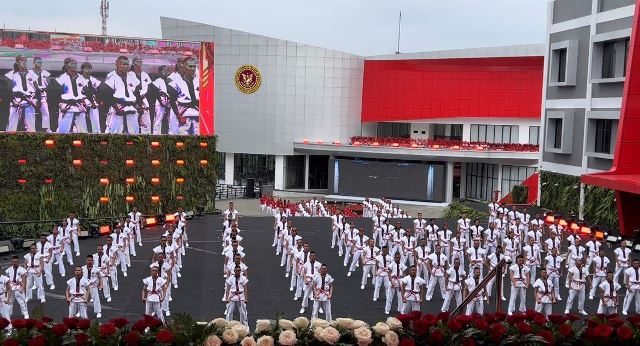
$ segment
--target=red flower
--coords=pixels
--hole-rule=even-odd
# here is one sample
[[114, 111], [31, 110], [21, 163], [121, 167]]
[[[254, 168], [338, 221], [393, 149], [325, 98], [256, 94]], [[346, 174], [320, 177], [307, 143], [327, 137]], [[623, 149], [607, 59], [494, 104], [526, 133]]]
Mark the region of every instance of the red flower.
[[402, 338], [400, 341], [399, 346], [415, 346], [415, 343], [413, 339], [409, 338]]
[[46, 323], [53, 322], [53, 319], [49, 317], [45, 316], [44, 316], [41, 318], [41, 322]]
[[125, 335], [124, 338], [125, 341], [127, 345], [137, 345], [140, 339], [139, 333], [135, 331], [131, 331]]
[[448, 321], [447, 326], [449, 330], [453, 333], [454, 333], [461, 329], [462, 327], [462, 326], [456, 319], [452, 319]]
[[576, 321], [581, 319], [580, 317], [575, 314], [571, 313], [570, 313], [566, 315], [567, 319], [571, 321]]
[[456, 318], [456, 320], [463, 326], [465, 326], [475, 320], [473, 316], [463, 315], [461, 315]]
[[163, 330], [158, 331], [157, 336], [157, 341], [160, 343], [172, 343], [174, 339], [173, 335], [170, 330], [165, 329], [161, 329]]
[[640, 315], [635, 315], [627, 317], [627, 321], [633, 324], [640, 324]]
[[594, 328], [598, 326], [600, 323], [594, 319], [589, 319], [585, 322], [587, 322], [587, 326], [590, 328]]
[[529, 334], [533, 331], [532, 330], [531, 326], [527, 323], [523, 321], [516, 323], [517, 330], [518, 329], [519, 330], [521, 334]]
[[587, 327], [584, 333], [584, 338], [587, 339], [591, 339], [596, 337], [596, 335], [595, 328]]
[[613, 331], [613, 328], [610, 326], [605, 324], [601, 324], [596, 327], [595, 328], [595, 334], [600, 337], [605, 338], [606, 338], [610, 337]]
[[60, 337], [67, 333], [69, 329], [68, 328], [66, 325], [59, 323], [60, 324], [56, 324], [52, 327], [52, 331], [56, 336]]
[[133, 325], [132, 329], [140, 332], [144, 331], [148, 326], [147, 322], [144, 320], [139, 320]]
[[125, 326], [130, 322], [125, 318], [119, 317], [121, 318], [115, 318], [110, 320], [110, 322], [114, 324], [116, 328], [120, 329], [121, 328]]
[[19, 342], [14, 339], [7, 339], [3, 342], [3, 346], [19, 346]]
[[10, 322], [10, 321], [4, 318], [0, 318], [0, 329], [4, 329], [9, 326]]
[[413, 322], [413, 330], [416, 334], [420, 336], [424, 336], [427, 332], [429, 328], [429, 324], [422, 319], [420, 319]]
[[527, 310], [525, 313], [525, 318], [528, 320], [532, 321], [539, 313], [534, 310]]
[[410, 321], [411, 320], [409, 315], [407, 314], [398, 314], [396, 317], [403, 325], [404, 326], [406, 327]]
[[437, 319], [438, 320], [435, 315], [429, 314], [425, 314], [420, 318], [426, 322], [430, 322], [434, 324], [437, 323]]
[[595, 317], [600, 320], [604, 320], [606, 317], [606, 315], [601, 313], [597, 313], [596, 312]]
[[431, 332], [430, 337], [431, 343], [436, 345], [441, 344], [444, 342], [444, 336], [441, 330], [440, 329], [436, 329]]
[[67, 317], [63, 318], [63, 323], [70, 329], [76, 329], [78, 325], [79, 320], [76, 318], [74, 317], [70, 318]]
[[440, 320], [444, 321], [448, 321], [450, 315], [448, 311], [444, 312], [441, 312], [437, 314], [437, 320], [440, 321]]
[[22, 319], [16, 319], [12, 321], [12, 326], [17, 329], [23, 329], [27, 328], [28, 325], [26, 320]]
[[512, 315], [507, 317], [507, 322], [512, 325], [515, 325], [516, 323], [524, 321], [525, 317], [525, 315], [521, 314], [514, 314]]
[[99, 333], [101, 337], [107, 337], [111, 336], [115, 334], [117, 330], [115, 326], [111, 323], [107, 323], [99, 326]]
[[498, 311], [494, 313], [494, 314], [496, 321], [504, 321], [507, 316], [507, 314], [501, 311]]
[[542, 314], [538, 314], [540, 315], [536, 315], [533, 319], [533, 322], [539, 325], [543, 325], [543, 324], [547, 323], [547, 319]]
[[552, 314], [548, 316], [549, 321], [556, 325], [560, 325], [564, 323], [567, 319], [565, 316], [557, 314]]
[[408, 318], [413, 321], [415, 321], [421, 318], [422, 317], [422, 313], [419, 311], [413, 311], [408, 314]]
[[29, 328], [29, 329], [35, 326], [37, 321], [35, 319], [29, 318], [25, 320], [27, 324], [27, 328]]
[[48, 327], [47, 325], [41, 322], [36, 322], [36, 326], [35, 327], [39, 330], [41, 331], [47, 329]]
[[496, 321], [495, 314], [491, 313], [487, 313], [484, 315], [484, 319], [490, 324], [495, 322]]
[[613, 316], [607, 320], [608, 324], [612, 326], [613, 328], [617, 328], [623, 325], [624, 323], [624, 321], [618, 317], [617, 316]]
[[144, 319], [150, 328], [155, 328], [159, 327], [163, 325], [162, 321], [155, 317], [147, 315], [144, 315]]
[[463, 338], [462, 345], [465, 346], [475, 346], [475, 340], [472, 338], [465, 338], [464, 340]]
[[43, 335], [39, 335], [30, 339], [29, 343], [27, 344], [30, 346], [44, 346], [46, 345], [46, 341], [44, 336]]
[[543, 338], [544, 338], [547, 343], [552, 345], [555, 343], [555, 339], [553, 335], [554, 334], [547, 330], [542, 330], [538, 332], [537, 335]]
[[89, 328], [90, 328], [91, 322], [91, 320], [87, 319], [82, 319], [78, 321], [78, 328], [81, 329], [85, 330]]
[[89, 337], [87, 334], [83, 333], [80, 333], [75, 335], [75, 340], [77, 345], [87, 345], [89, 342]]
[[559, 328], [559, 334], [565, 338], [570, 336], [573, 334], [573, 330], [570, 324], [562, 324]]
[[633, 331], [629, 328], [625, 326], [618, 327], [616, 333], [619, 340], [621, 341], [625, 341], [631, 339], [633, 336]]
[[502, 339], [502, 338], [505, 334], [507, 330], [506, 329], [501, 323], [495, 323], [489, 326], [489, 338], [492, 342], [496, 343]]
[[487, 329], [489, 325], [487, 321], [486, 320], [481, 318], [475, 321], [475, 325], [478, 330], [482, 330], [483, 331]]

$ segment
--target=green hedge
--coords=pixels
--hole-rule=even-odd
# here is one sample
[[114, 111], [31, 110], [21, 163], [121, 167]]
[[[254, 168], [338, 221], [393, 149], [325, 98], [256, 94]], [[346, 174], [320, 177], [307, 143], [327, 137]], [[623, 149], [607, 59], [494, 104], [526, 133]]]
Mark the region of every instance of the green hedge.
[[[541, 171], [541, 178], [542, 189], [541, 200], [541, 206], [564, 215], [578, 214], [580, 195], [580, 177], [572, 176], [546, 171]], [[584, 213], [584, 217], [587, 222], [594, 225], [603, 226], [612, 229], [618, 228], [618, 219], [614, 191], [612, 190], [595, 186], [586, 186], [585, 190]]]
[[[0, 152], [4, 156], [0, 162], [0, 221], [39, 220], [59, 219], [74, 210], [82, 218], [107, 218], [123, 214], [134, 204], [144, 214], [174, 211], [179, 205], [190, 211], [198, 205], [205, 205], [210, 212], [214, 209], [216, 172], [215, 137], [94, 135], [88, 134], [58, 135], [38, 133], [34, 134], [0, 134]], [[47, 139], [55, 140], [55, 147], [47, 148], [44, 143]], [[82, 159], [82, 166], [78, 167], [71, 164], [74, 159]], [[129, 159], [135, 160], [135, 166], [127, 167], [124, 162]], [[109, 197], [109, 203], [103, 205], [99, 200], [101, 196]], [[125, 196], [133, 196], [136, 200], [131, 204], [126, 203]], [[154, 194], [160, 197], [160, 203], [152, 203], [151, 198]], [[153, 159], [161, 161], [160, 167], [153, 167], [151, 163]], [[152, 176], [161, 180], [158, 185], [151, 185]], [[109, 178], [109, 184], [105, 186], [100, 183], [101, 178]], [[151, 141], [160, 142], [160, 148], [152, 148]], [[135, 179], [135, 183], [128, 185], [125, 180], [130, 177]], [[185, 160], [184, 166], [179, 167], [175, 160]], [[78, 147], [72, 144], [77, 139], [83, 144]], [[178, 177], [185, 179], [183, 185], [176, 182]], [[208, 165], [202, 166], [199, 160], [208, 160]], [[182, 149], [176, 146], [176, 142], [184, 142]], [[26, 179], [26, 183], [20, 184], [18, 179]], [[19, 160], [26, 160], [26, 164], [19, 164]], [[45, 179], [54, 179], [48, 184]], [[184, 197], [180, 201], [177, 196]]]
[[457, 219], [463, 214], [461, 213], [466, 213], [467, 217], [472, 220], [478, 219], [483, 220], [488, 218], [489, 214], [464, 205], [463, 203], [457, 201], [449, 204], [442, 213], [442, 218]]
[[512, 189], [511, 194], [512, 198], [512, 202], [515, 204], [526, 204], [528, 199], [528, 193], [529, 189], [527, 186], [519, 185], [515, 185]]

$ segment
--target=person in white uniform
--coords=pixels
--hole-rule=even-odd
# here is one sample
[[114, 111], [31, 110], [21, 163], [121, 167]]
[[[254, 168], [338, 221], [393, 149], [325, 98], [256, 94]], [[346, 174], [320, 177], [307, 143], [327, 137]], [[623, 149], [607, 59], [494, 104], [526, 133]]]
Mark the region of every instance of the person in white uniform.
[[[582, 260], [584, 265], [584, 260], [586, 249], [580, 245], [580, 239], [576, 238], [574, 244], [568, 247], [567, 252], [567, 265], [566, 267], [570, 270], [574, 267], [577, 260]], [[569, 275], [567, 276], [566, 285], [568, 287], [570, 283]]]
[[627, 289], [624, 300], [623, 305], [623, 309], [622, 311], [623, 315], [627, 315], [630, 306], [632, 301], [635, 300], [635, 310], [636, 314], [640, 313], [640, 259], [634, 259], [632, 267], [628, 268], [624, 271], [624, 282]]
[[458, 258], [460, 262], [463, 267], [465, 266], [465, 252], [467, 248], [467, 242], [460, 230], [456, 230], [456, 236], [450, 240], [451, 254], [451, 260]]
[[128, 215], [133, 226], [136, 240], [139, 246], [142, 247], [141, 236], [141, 228], [143, 220], [142, 215], [137, 209], [138, 208], [134, 206], [131, 211]]
[[457, 228], [461, 235], [466, 241], [465, 245], [468, 247], [472, 246], [471, 245], [471, 239], [470, 232], [471, 220], [467, 217], [466, 213], [462, 213], [461, 217], [458, 219], [457, 224]]
[[441, 229], [438, 232], [438, 244], [441, 245], [442, 252], [449, 258], [451, 254], [451, 241], [453, 236], [453, 232], [448, 228], [448, 223], [444, 222]]
[[13, 300], [12, 291], [10, 283], [11, 280], [0, 270], [0, 286], [0, 316], [10, 321], [11, 319], [9, 307]]
[[551, 232], [549, 238], [544, 241], [544, 248], [547, 253], [551, 253], [552, 249], [555, 248], [557, 253], [560, 253], [560, 247], [561, 241], [560, 239], [555, 232]]
[[[127, 267], [126, 252], [129, 247], [128, 242], [128, 236], [122, 233], [122, 224], [117, 224], [114, 232], [110, 236], [112, 239], [112, 243], [115, 248], [114, 251], [116, 255], [120, 265], [120, 267], [124, 277], [127, 277]], [[106, 245], [110, 245], [109, 240]], [[108, 253], [107, 251], [104, 252]]]
[[595, 235], [592, 234], [590, 238], [591, 238], [585, 245], [588, 251], [585, 265], [589, 267], [591, 266], [591, 262], [595, 257], [599, 255], [599, 251], [602, 244], [602, 243], [595, 238]]
[[[302, 251], [298, 252], [295, 257], [294, 266], [296, 269], [296, 280], [294, 300], [298, 300], [302, 296], [305, 283], [305, 278], [303, 270], [305, 265], [309, 262], [310, 258], [310, 248], [309, 243], [304, 242], [302, 246]], [[289, 291], [293, 291], [294, 287], [295, 286], [291, 286]]]
[[165, 118], [168, 122], [168, 135], [176, 135], [178, 132], [178, 122], [174, 111], [171, 105], [170, 97], [168, 93], [167, 86], [170, 81], [168, 78], [169, 70], [166, 65], [162, 65], [158, 68], [159, 76], [153, 83], [157, 90], [158, 96], [155, 103], [155, 117], [154, 115], [152, 134], [162, 134], [162, 123]]
[[394, 226], [390, 224], [390, 220], [386, 219], [381, 227], [381, 229], [379, 235], [380, 240], [379, 243], [382, 246], [388, 246], [391, 252], [391, 250], [393, 246], [392, 241], [393, 236], [393, 232], [395, 228]]
[[424, 286], [426, 286], [426, 282], [421, 277], [417, 276], [417, 270], [415, 265], [409, 266], [409, 274], [400, 280], [402, 297], [404, 308], [404, 313], [406, 314], [412, 311], [421, 311], [420, 305], [422, 302], [424, 294]]
[[548, 276], [547, 270], [544, 268], [540, 268], [540, 277], [534, 282], [533, 287], [535, 290], [535, 299], [536, 297], [535, 312], [543, 313], [546, 318], [552, 313], [552, 306], [556, 303], [555, 294], [555, 290], [554, 285], [552, 281]]
[[[489, 303], [487, 294], [486, 293], [486, 288], [482, 288], [476, 295], [466, 306], [466, 315], [471, 315], [474, 311], [481, 315], [484, 313], [484, 305], [486, 301], [487, 305]], [[473, 268], [473, 277], [465, 280], [465, 298], [474, 291], [479, 284], [482, 279], [480, 278], [481, 273], [479, 268]]]
[[422, 277], [427, 283], [429, 280], [429, 272], [427, 264], [428, 262], [428, 257], [430, 254], [430, 249], [427, 245], [427, 239], [421, 238], [419, 241], [419, 246], [415, 248], [414, 252], [415, 260], [416, 258], [417, 275]]
[[76, 217], [75, 213], [71, 212], [67, 219], [67, 223], [70, 228], [70, 235], [69, 233], [70, 240], [73, 244], [76, 257], [80, 257], [80, 250], [78, 237], [80, 230], [80, 221]]
[[177, 93], [176, 100], [178, 113], [177, 117], [179, 125], [179, 135], [196, 135], [200, 134], [199, 125], [199, 91], [200, 87], [199, 76], [196, 75], [197, 63], [195, 58], [189, 57], [183, 60], [184, 73], [181, 78], [173, 80], [169, 84]]
[[23, 267], [19, 265], [19, 256], [14, 255], [11, 262], [12, 266], [6, 269], [5, 273], [10, 280], [10, 287], [12, 292], [11, 296], [13, 298], [7, 307], [10, 316], [12, 313], [14, 303], [17, 301], [22, 314], [23, 318], [28, 319], [29, 315], [25, 298], [26, 284], [26, 279], [27, 271]]
[[37, 252], [37, 248], [35, 244], [30, 245], [30, 252], [24, 255], [26, 273], [26, 301], [28, 302], [32, 297], [32, 291], [35, 287], [37, 290], [37, 296], [43, 304], [45, 301], [45, 297], [43, 283], [42, 279], [43, 273], [44, 262], [41, 254]]
[[473, 246], [467, 250], [467, 254], [469, 263], [469, 272], [473, 272], [473, 268], [478, 268], [482, 278], [482, 272], [486, 258], [484, 249], [480, 247], [480, 239], [477, 238], [473, 240]]
[[114, 291], [118, 291], [118, 283], [117, 264], [120, 263], [121, 267], [124, 267], [126, 272], [126, 264], [120, 254], [121, 252], [118, 246], [114, 244], [114, 237], [110, 236], [106, 238], [106, 243], [103, 247], [103, 251], [105, 255], [109, 257], [109, 274], [112, 286]]
[[34, 86], [36, 90], [34, 97], [36, 111], [40, 112], [41, 118], [41, 126], [44, 132], [51, 132], [50, 127], [50, 116], [47, 98], [47, 92], [46, 90], [49, 82], [50, 72], [42, 68], [42, 58], [38, 56], [33, 58], [33, 69], [28, 72], [35, 77]]
[[62, 239], [61, 254], [62, 257], [66, 256], [68, 261], [69, 265], [73, 266], [74, 265], [73, 261], [73, 257], [71, 249], [71, 227], [66, 219], [62, 220], [61, 224], [58, 228], [61, 239]]
[[89, 281], [83, 278], [82, 268], [80, 266], [76, 266], [74, 272], [74, 277], [68, 280], [67, 279], [66, 298], [69, 305], [69, 313], [68, 317], [79, 317], [87, 320], [87, 304], [90, 298]]
[[519, 312], [526, 312], [526, 290], [529, 286], [530, 280], [530, 268], [524, 264], [525, 260], [524, 256], [520, 255], [516, 259], [516, 264], [514, 264], [509, 268], [511, 283], [511, 287], [510, 300], [508, 310], [508, 315], [512, 315], [515, 310], [516, 304], [516, 300], [519, 296], [520, 300]]
[[301, 304], [300, 314], [303, 314], [308, 305], [308, 299], [314, 299], [313, 288], [313, 280], [316, 275], [319, 271], [322, 264], [316, 260], [316, 256], [315, 252], [311, 251], [309, 257], [309, 262], [303, 266], [303, 275], [305, 283], [304, 293], [303, 298]]
[[606, 280], [599, 285], [600, 293], [600, 301], [598, 309], [598, 313], [608, 315], [617, 314], [618, 308], [618, 296], [617, 292], [622, 286], [613, 280], [613, 272], [607, 272]]
[[108, 255], [104, 253], [104, 249], [102, 245], [97, 245], [97, 252], [92, 255], [94, 266], [96, 266], [100, 271], [99, 275], [100, 279], [100, 287], [102, 290], [105, 298], [107, 302], [111, 302], [110, 287], [109, 278], [111, 273], [110, 264], [110, 259]]
[[58, 227], [54, 227], [51, 234], [47, 237], [48, 244], [51, 244], [51, 251], [53, 261], [54, 259], [54, 264], [58, 264], [59, 273], [63, 278], [65, 275], [65, 269], [63, 261], [62, 251], [63, 247], [63, 238], [58, 232]]
[[610, 260], [605, 256], [605, 252], [603, 248], [598, 249], [599, 255], [591, 259], [589, 270], [593, 269], [593, 277], [591, 285], [591, 289], [589, 293], [589, 299], [593, 300], [597, 290], [603, 282], [607, 280], [608, 267]]
[[[496, 251], [488, 256], [485, 264], [491, 272], [504, 258], [506, 262], [510, 262], [512, 258], [506, 257], [503, 253], [503, 248], [500, 244], [496, 247]], [[504, 286], [505, 278], [508, 271], [504, 269], [509, 266], [505, 263], [503, 267], [503, 272], [502, 276], [499, 281], [500, 283], [499, 289], [500, 289], [501, 300], [505, 301], [506, 299], [504, 296]], [[498, 279], [494, 276], [492, 279], [490, 279], [487, 285], [487, 292], [489, 299], [492, 295], [494, 282]]]
[[380, 289], [382, 285], [384, 285], [385, 293], [385, 297], [389, 294], [389, 290], [391, 286], [390, 277], [391, 270], [391, 266], [393, 259], [388, 253], [388, 246], [382, 246], [381, 252], [376, 258], [376, 268], [374, 280], [375, 280], [374, 290], [373, 301], [378, 301]]
[[426, 296], [426, 301], [431, 301], [433, 294], [435, 290], [436, 283], [438, 284], [441, 292], [441, 296], [444, 301], [445, 297], [445, 274], [448, 268], [448, 260], [446, 256], [441, 251], [440, 245], [436, 245], [435, 252], [429, 255], [429, 259], [428, 266], [430, 273], [430, 279]]
[[131, 69], [128, 73], [127, 78], [132, 77], [138, 82], [134, 90], [134, 94], [136, 98], [135, 107], [139, 117], [139, 126], [140, 134], [151, 134], [152, 126], [150, 118], [149, 103], [147, 99], [147, 94], [149, 90], [149, 85], [152, 81], [149, 75], [142, 70], [143, 61], [141, 57], [137, 56], [133, 58]]
[[26, 132], [36, 132], [35, 121], [35, 112], [36, 100], [34, 99], [36, 92], [36, 88], [34, 82], [36, 78], [35, 74], [31, 73], [27, 70], [27, 59], [23, 56], [18, 56], [16, 59], [17, 71], [11, 71], [5, 75], [10, 79], [11, 85], [12, 96], [10, 104], [8, 122], [6, 130], [12, 132], [17, 131], [19, 122], [22, 118]]
[[387, 291], [386, 301], [385, 308], [385, 314], [389, 315], [391, 308], [394, 296], [397, 296], [397, 310], [400, 314], [404, 309], [404, 308], [400, 286], [400, 280], [403, 278], [406, 267], [401, 261], [401, 256], [398, 252], [394, 256], [394, 260], [390, 267], [390, 277], [391, 287]]
[[109, 108], [107, 116], [107, 126], [106, 133], [119, 134], [123, 133], [125, 120], [126, 120], [127, 130], [127, 134], [139, 134], [139, 123], [137, 111], [135, 107], [136, 99], [134, 92], [139, 82], [134, 76], [128, 74], [129, 64], [129, 59], [125, 56], [119, 56], [116, 60], [115, 70], [109, 73], [106, 78], [104, 84], [112, 89], [113, 103]]
[[379, 248], [375, 246], [375, 242], [374, 239], [368, 239], [367, 245], [364, 249], [363, 258], [363, 269], [360, 289], [364, 289], [367, 283], [369, 277], [371, 277], [372, 282], [375, 286], [375, 276], [376, 272], [375, 268], [376, 266], [377, 258], [380, 252]]
[[97, 98], [97, 89], [102, 82], [91, 75], [92, 65], [88, 62], [84, 62], [81, 66], [81, 75], [78, 76], [78, 85], [81, 89], [82, 93], [85, 97], [84, 101], [87, 112], [88, 113], [91, 126], [91, 132], [94, 133], [103, 133], [102, 132], [99, 114], [99, 104]]
[[347, 276], [351, 276], [352, 272], [354, 272], [359, 264], [364, 253], [364, 249], [369, 239], [364, 233], [364, 228], [359, 228], [358, 233], [352, 241], [352, 258], [350, 267]]
[[[387, 243], [382, 234], [383, 224], [389, 225], [389, 221], [387, 221], [387, 218], [383, 216], [381, 210], [377, 210], [376, 215], [372, 218], [373, 222], [373, 238], [377, 240], [380, 246], [386, 245], [390, 247], [391, 252], [391, 245]], [[388, 231], [388, 225], [387, 228]]]
[[615, 268], [614, 281], [618, 283], [620, 274], [624, 272], [629, 266], [629, 262], [630, 260], [629, 256], [631, 253], [631, 249], [628, 248], [625, 240], [622, 240], [619, 247], [614, 250], [614, 253], [616, 257], [616, 264]]
[[53, 283], [52, 266], [52, 245], [47, 240], [47, 235], [41, 233], [40, 237], [40, 241], [36, 243], [37, 251], [40, 255], [43, 265], [43, 275], [46, 280], [46, 284], [52, 289], [56, 289]]
[[165, 297], [165, 292], [168, 284], [163, 278], [159, 276], [159, 268], [155, 266], [150, 268], [151, 275], [142, 280], [143, 285], [142, 292], [142, 301], [145, 305], [145, 315], [154, 315], [159, 319], [164, 322], [164, 315], [162, 311], [162, 304]]
[[[417, 218], [413, 220], [413, 223], [415, 232], [415, 236], [419, 239], [421, 239], [425, 237], [425, 226], [428, 222], [422, 217], [422, 213], [417, 213]], [[437, 235], [437, 229], [436, 231], [436, 237]]]
[[100, 300], [99, 291], [102, 287], [101, 271], [99, 267], [94, 266], [93, 257], [92, 255], [87, 255], [86, 261], [86, 265], [82, 266], [83, 279], [85, 279], [89, 282], [88, 289], [90, 293], [91, 299], [93, 303], [93, 309], [95, 314], [97, 318], [102, 318], [101, 309], [101, 304]]
[[484, 229], [480, 224], [480, 220], [475, 218], [474, 223], [470, 228], [470, 232], [471, 242], [473, 245], [473, 241], [478, 240], [482, 241], [484, 230]]
[[485, 252], [487, 256], [495, 252], [497, 247], [501, 241], [501, 235], [499, 230], [495, 228], [495, 223], [491, 222], [486, 230], [484, 230], [484, 238], [485, 242], [484, 246]]
[[528, 244], [523, 247], [523, 253], [526, 258], [526, 264], [529, 268], [530, 276], [530, 282], [536, 282], [536, 273], [541, 263], [540, 247], [535, 243], [534, 238], [528, 238]]
[[456, 306], [459, 306], [462, 302], [462, 290], [463, 290], [466, 273], [462, 267], [460, 267], [460, 260], [456, 258], [453, 262], [453, 266], [448, 269], [445, 276], [446, 286], [447, 287], [445, 299], [441, 309], [442, 312], [445, 312], [449, 310], [451, 300], [455, 297]]
[[319, 311], [324, 310], [326, 322], [332, 322], [331, 303], [334, 287], [334, 280], [332, 276], [327, 273], [327, 266], [323, 263], [320, 267], [320, 272], [313, 277], [312, 286], [314, 297], [314, 304], [311, 319], [317, 319]]
[[554, 296], [557, 301], [561, 301], [562, 299], [560, 295], [559, 287], [559, 283], [560, 279], [563, 275], [563, 267], [562, 263], [564, 259], [562, 256], [558, 255], [558, 248], [552, 246], [551, 253], [544, 258], [546, 263], [545, 267], [550, 281], [552, 282], [554, 290]]
[[58, 133], [69, 133], [74, 132], [83, 133], [87, 133], [87, 125], [86, 118], [87, 116], [86, 97], [82, 92], [82, 88], [79, 84], [79, 77], [77, 71], [77, 63], [75, 59], [71, 58], [66, 58], [64, 62], [64, 73], [55, 80], [62, 88], [62, 93], [59, 105], [59, 114]]
[[567, 304], [565, 310], [565, 314], [568, 314], [572, 308], [575, 297], [578, 296], [578, 310], [583, 315], [588, 315], [584, 309], [585, 292], [586, 288], [590, 281], [588, 269], [583, 266], [582, 259], [575, 259], [575, 266], [569, 269], [568, 274], [568, 280], [570, 283], [569, 296], [567, 300]]

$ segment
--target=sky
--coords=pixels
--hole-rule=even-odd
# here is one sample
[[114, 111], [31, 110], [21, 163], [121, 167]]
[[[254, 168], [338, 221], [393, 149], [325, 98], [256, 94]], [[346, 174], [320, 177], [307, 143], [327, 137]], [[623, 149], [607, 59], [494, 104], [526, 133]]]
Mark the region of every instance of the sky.
[[[107, 33], [114, 35], [161, 38], [160, 16], [175, 17], [302, 43], [364, 55], [388, 54], [397, 51], [398, 15], [402, 11], [400, 51], [404, 53], [426, 51], [536, 43], [543, 43], [545, 39], [547, 10], [547, 0], [285, 0], [110, 0], [110, 13]], [[7, 29], [26, 29], [93, 34], [99, 34], [101, 26], [99, 10], [100, 0], [41, 0], [19, 1], [1, 0], [0, 25]]]

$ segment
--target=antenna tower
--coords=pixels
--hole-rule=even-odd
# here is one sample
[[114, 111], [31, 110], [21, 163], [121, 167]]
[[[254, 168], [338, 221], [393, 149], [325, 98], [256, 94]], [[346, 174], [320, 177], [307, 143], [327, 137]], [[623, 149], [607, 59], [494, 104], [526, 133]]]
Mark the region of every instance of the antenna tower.
[[109, 14], [109, 0], [101, 0], [100, 8], [100, 12], [102, 20], [101, 33], [103, 35], [107, 35], [107, 22]]

